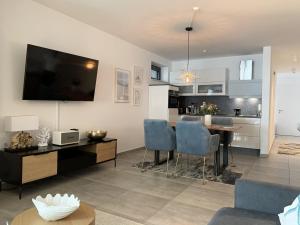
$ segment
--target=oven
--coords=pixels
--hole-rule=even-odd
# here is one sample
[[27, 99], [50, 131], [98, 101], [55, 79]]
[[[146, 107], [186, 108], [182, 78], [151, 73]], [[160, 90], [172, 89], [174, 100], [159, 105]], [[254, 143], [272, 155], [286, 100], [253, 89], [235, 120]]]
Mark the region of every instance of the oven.
[[168, 108], [178, 108], [179, 106], [179, 92], [174, 90], [169, 90], [168, 106]]

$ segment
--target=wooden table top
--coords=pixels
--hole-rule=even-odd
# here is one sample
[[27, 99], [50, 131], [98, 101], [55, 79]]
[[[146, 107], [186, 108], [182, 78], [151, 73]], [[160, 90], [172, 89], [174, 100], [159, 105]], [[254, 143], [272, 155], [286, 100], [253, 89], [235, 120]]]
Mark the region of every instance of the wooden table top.
[[[240, 130], [240, 126], [225, 126], [221, 125], [214, 124], [210, 125], [204, 125], [208, 130], [221, 131], [225, 131], [234, 132], [238, 130], [239, 128]], [[176, 127], [176, 122], [169, 122], [170, 126], [175, 127]]]
[[95, 223], [95, 210], [90, 206], [80, 201], [80, 205], [79, 209], [69, 216], [61, 220], [50, 222], [45, 221], [39, 216], [37, 211], [36, 208], [31, 208], [23, 212], [15, 217], [12, 222], [11, 225], [94, 225]]

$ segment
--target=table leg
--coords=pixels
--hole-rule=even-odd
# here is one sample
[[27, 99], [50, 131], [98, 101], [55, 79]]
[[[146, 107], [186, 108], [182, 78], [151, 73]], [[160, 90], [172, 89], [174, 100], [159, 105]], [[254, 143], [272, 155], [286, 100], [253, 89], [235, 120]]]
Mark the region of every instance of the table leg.
[[169, 160], [175, 159], [174, 158], [174, 150], [173, 150], [171, 151], [170, 152], [170, 156]]
[[224, 134], [223, 150], [223, 166], [225, 169], [228, 165], [228, 153], [229, 139], [228, 141], [230, 134], [230, 132], [225, 131]]
[[23, 188], [21, 184], [19, 187], [19, 200], [21, 200], [22, 196], [22, 192]]
[[160, 163], [160, 151], [159, 150], [155, 150], [154, 153], [154, 161], [155, 165], [159, 165]]
[[[159, 150], [155, 150], [154, 153], [154, 164], [157, 165], [161, 164], [167, 161], [167, 159], [161, 161], [160, 158], [160, 152]], [[174, 151], [170, 151], [170, 155], [168, 156], [170, 156], [169, 160], [172, 160], [174, 157]]]
[[0, 193], [2, 190], [2, 180], [0, 180]]
[[215, 152], [214, 161], [214, 171], [216, 176], [219, 176], [220, 174], [220, 169], [221, 171], [220, 164], [220, 144], [218, 148], [219, 149]]

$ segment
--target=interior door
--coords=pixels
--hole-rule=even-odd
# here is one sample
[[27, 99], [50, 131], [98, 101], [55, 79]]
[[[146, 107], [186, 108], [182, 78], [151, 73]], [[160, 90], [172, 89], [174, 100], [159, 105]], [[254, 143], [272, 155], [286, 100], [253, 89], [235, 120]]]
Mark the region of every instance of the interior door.
[[275, 91], [276, 95], [276, 106], [275, 110], [276, 116], [276, 134], [279, 135], [300, 136], [300, 132], [298, 130], [298, 126], [300, 129], [300, 74], [278, 74], [277, 77], [276, 87]]

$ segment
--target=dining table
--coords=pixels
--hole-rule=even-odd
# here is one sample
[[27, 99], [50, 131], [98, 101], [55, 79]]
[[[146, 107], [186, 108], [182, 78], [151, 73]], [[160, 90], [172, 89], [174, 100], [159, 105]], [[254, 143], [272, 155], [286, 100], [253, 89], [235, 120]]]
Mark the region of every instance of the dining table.
[[[219, 147], [217, 151], [215, 152], [214, 157], [214, 172], [216, 176], [217, 176], [221, 175], [224, 170], [228, 165], [228, 158], [229, 142], [230, 134], [237, 131], [241, 127], [237, 126], [231, 126], [221, 125], [215, 124], [207, 125], [203, 124], [211, 133], [215, 133], [216, 132], [220, 135], [222, 135], [223, 144], [223, 148], [220, 147], [221, 143], [220, 142]], [[156, 165], [161, 163], [164, 161], [160, 161], [160, 153], [159, 151], [155, 151], [154, 161]], [[169, 122], [169, 125], [176, 129], [176, 122]], [[173, 156], [173, 151], [171, 155]], [[224, 160], [221, 160], [221, 156], [222, 158]]]

